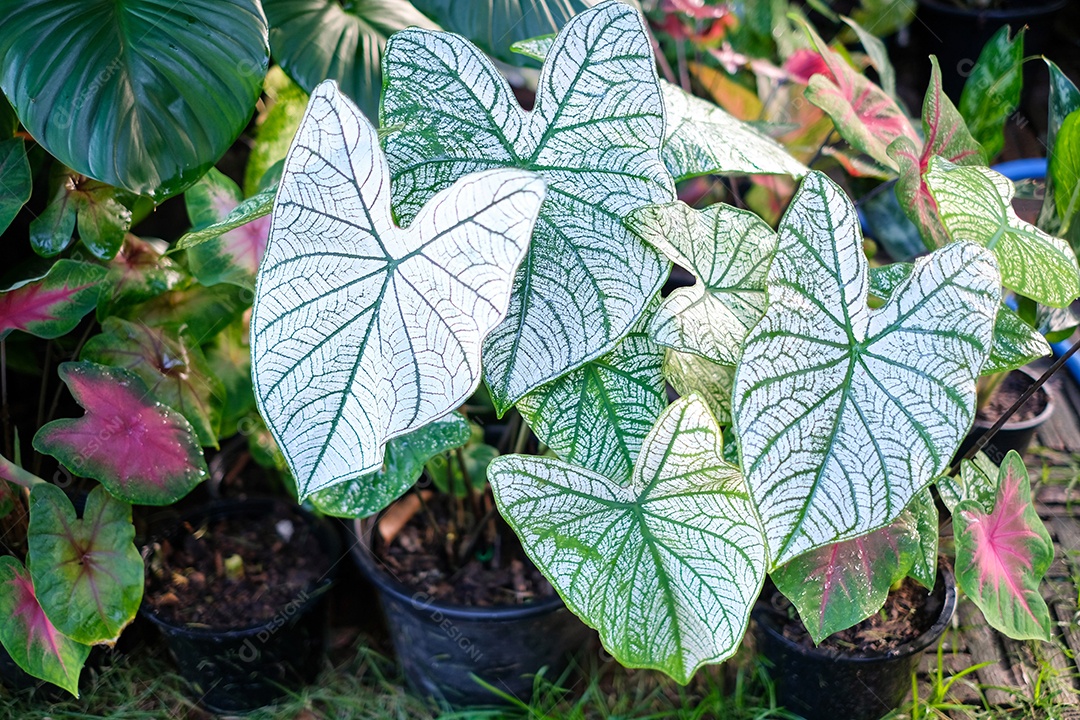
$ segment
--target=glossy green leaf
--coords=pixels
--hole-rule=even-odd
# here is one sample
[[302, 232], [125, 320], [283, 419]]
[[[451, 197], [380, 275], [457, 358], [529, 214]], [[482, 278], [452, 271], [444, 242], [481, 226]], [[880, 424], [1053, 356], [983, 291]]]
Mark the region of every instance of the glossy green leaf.
[[726, 426], [732, 423], [731, 396], [734, 383], [735, 366], [729, 365], [721, 365], [695, 354], [666, 349], [663, 367], [663, 375], [679, 395], [685, 397], [696, 393], [705, 402], [719, 423]]
[[1054, 307], [1065, 307], [1080, 294], [1080, 272], [1075, 254], [1066, 242], [1052, 236], [1021, 220], [1014, 211], [1011, 203], [1015, 190], [1012, 183], [1005, 177], [985, 167], [960, 167], [940, 158], [932, 158], [925, 179], [938, 206], [939, 214], [950, 237], [955, 241], [965, 240], [975, 242], [992, 250], [998, 261], [1003, 283], [1020, 294]]
[[1053, 152], [1049, 156], [1048, 172], [1052, 182], [1055, 206], [1060, 220], [1060, 231], [1063, 233], [1068, 231], [1080, 210], [1080, 109], [1069, 114], [1062, 123], [1057, 134]]
[[54, 174], [49, 203], [41, 215], [32, 221], [30, 227], [31, 246], [38, 254], [48, 257], [58, 254], [71, 244], [76, 224], [81, 242], [95, 257], [105, 260], [111, 259], [120, 250], [131, 221], [131, 213], [117, 198], [117, 189], [83, 176], [73, 175], [67, 171]]
[[1012, 40], [1009, 36], [1011, 27], [1005, 23], [983, 48], [965, 83], [960, 100], [959, 111], [972, 135], [983, 147], [987, 159], [993, 161], [1004, 147], [1004, 126], [1006, 121], [1019, 105], [1022, 85], [1023, 42], [1024, 28], [1020, 30]]
[[406, 229], [398, 227], [391, 214], [389, 172], [374, 129], [330, 80], [317, 88], [291, 148], [275, 206], [270, 242], [259, 277], [251, 328], [253, 375], [261, 412], [289, 462], [301, 496], [377, 470], [382, 464], [386, 441], [413, 431], [457, 408], [476, 389], [481, 377], [480, 351], [483, 339], [506, 315], [514, 272], [522, 260], [544, 193], [544, 182], [535, 174], [507, 168], [466, 177], [432, 198]]
[[674, 200], [674, 185], [660, 158], [665, 113], [652, 50], [641, 15], [624, 4], [610, 0], [573, 18], [560, 33], [541, 71], [535, 108], [530, 114], [522, 110], [506, 80], [479, 49], [457, 36], [412, 29], [398, 34], [388, 44], [385, 66], [387, 85], [383, 103], [383, 125], [401, 128], [384, 138], [388, 161], [393, 171], [394, 210], [402, 221], [411, 222], [425, 201], [463, 175], [487, 168], [510, 167], [536, 170], [547, 182], [548, 191], [526, 257], [516, 279], [508, 318], [488, 338], [483, 353], [485, 378], [500, 414], [530, 391], [611, 350], [636, 322], [666, 276], [666, 262], [622, 226], [622, 219], [636, 206]]
[[14, 330], [20, 330], [42, 338], [57, 338], [71, 331], [96, 306], [107, 272], [102, 266], [66, 259], [55, 261], [44, 276], [18, 283], [0, 293], [0, 340]]
[[220, 220], [201, 228], [186, 233], [175, 243], [175, 249], [189, 249], [217, 238], [227, 232], [249, 224], [271, 213], [277, 191], [276, 187], [252, 196], [241, 201]]
[[254, 0], [186, 0], [181, 6], [171, 0], [32, 0], [7, 3], [3, 25], [19, 30], [0, 36], [0, 87], [18, 111], [24, 127], [51, 154], [80, 174], [160, 200], [176, 193], [195, 180], [223, 154], [248, 123], [268, 64], [267, 26], [259, 3]]
[[260, 184], [267, 173], [276, 164], [283, 161], [307, 106], [308, 96], [298, 85], [288, 78], [278, 65], [274, 65], [268, 72], [264, 85], [264, 93], [269, 99], [269, 108], [259, 119], [254, 135], [254, 141], [245, 169], [243, 192], [245, 196], [255, 195], [263, 189]]
[[[227, 283], [254, 289], [255, 277], [266, 245], [270, 224], [269, 216], [262, 216], [236, 228], [226, 231], [212, 239], [189, 248], [186, 255], [189, 268], [196, 279], [205, 286]], [[187, 212], [193, 228], [199, 229], [224, 222], [243, 200], [240, 188], [231, 180], [217, 169], [213, 168], [184, 194]]]
[[913, 272], [878, 310], [869, 310], [867, 266], [854, 207], [838, 187], [821, 173], [811, 172], [803, 182], [779, 227], [779, 246], [768, 276], [769, 305], [763, 320], [750, 332], [736, 373], [733, 403], [744, 471], [764, 527], [773, 565], [780, 565], [807, 551], [862, 535], [891, 523], [915, 495], [946, 468], [975, 415], [975, 381], [990, 352], [993, 325], [1000, 299], [1000, 281], [993, 255], [973, 243], [953, 243], [916, 262]]
[[[1044, 58], [1049, 70], [1050, 89], [1046, 148], [1047, 156], [1051, 158], [1055, 155], [1055, 150], [1057, 135], [1066, 117], [1070, 114], [1080, 109], [1080, 90], [1061, 70], [1054, 62]], [[1044, 200], [1038, 219], [1039, 227], [1054, 235], [1061, 235], [1061, 217], [1056, 207], [1053, 177], [1047, 174]], [[1073, 225], [1072, 243], [1076, 248], [1078, 234], [1075, 229], [1080, 225]]]
[[659, 669], [684, 684], [701, 664], [725, 660], [739, 647], [765, 574], [766, 552], [758, 522], [738, 468], [723, 461], [721, 431], [705, 406], [698, 398], [685, 398], [669, 406], [645, 440], [630, 480], [610, 478], [558, 460], [517, 455], [499, 457], [488, 470], [499, 511], [515, 530], [530, 558], [551, 582], [571, 610], [597, 630], [606, 649], [624, 666]]
[[88, 495], [82, 517], [77, 519], [75, 509], [62, 489], [44, 482], [31, 490], [28, 538], [28, 567], [41, 608], [57, 630], [71, 639], [85, 644], [114, 643], [126, 625], [133, 620], [143, 596], [144, 579], [142, 558], [134, 544], [135, 530], [131, 518], [131, 505], [113, 498], [103, 487], [95, 487]]
[[6, 230], [24, 204], [30, 199], [32, 188], [31, 170], [26, 154], [25, 141], [21, 138], [0, 139], [0, 233]]
[[913, 563], [908, 575], [913, 578], [929, 591], [934, 588], [937, 577], [938, 555], [940, 533], [938, 509], [929, 487], [915, 498], [905, 511], [913, 515], [917, 539]]
[[556, 37], [555, 33], [524, 39], [513, 43], [509, 46], [511, 51], [541, 62], [545, 60], [550, 52]]

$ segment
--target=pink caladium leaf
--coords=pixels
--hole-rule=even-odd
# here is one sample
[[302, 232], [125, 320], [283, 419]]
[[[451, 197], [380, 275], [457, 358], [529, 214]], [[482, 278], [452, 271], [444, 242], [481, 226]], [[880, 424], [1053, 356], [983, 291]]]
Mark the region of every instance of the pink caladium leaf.
[[925, 491], [914, 499], [912, 504], [890, 525], [860, 537], [826, 546], [797, 557], [773, 571], [771, 577], [776, 586], [794, 605], [800, 617], [815, 643], [819, 643], [832, 634], [861, 622], [883, 606], [891, 585], [904, 578], [923, 557], [920, 542], [920, 516], [925, 515], [927, 506], [933, 511], [933, 498]]
[[102, 266], [66, 259], [56, 261], [43, 277], [17, 284], [0, 293], [0, 340], [14, 330], [20, 330], [42, 338], [56, 338], [72, 330], [87, 313], [95, 307], [107, 271]]
[[809, 24], [804, 23], [804, 28], [810, 36], [830, 73], [818, 73], [810, 77], [806, 97], [830, 116], [842, 137], [855, 148], [892, 170], [897, 170], [896, 162], [887, 153], [888, 146], [898, 138], [904, 137], [916, 144], [920, 142], [914, 129], [905, 114], [887, 93], [849, 65], [839, 54], [829, 49]]
[[118, 253], [110, 260], [105, 291], [101, 294], [97, 309], [97, 319], [101, 321], [123, 308], [150, 300], [178, 286], [187, 276], [175, 261], [163, 254], [168, 247], [163, 241], [143, 239], [128, 233]]
[[134, 544], [135, 533], [130, 505], [114, 498], [101, 485], [89, 492], [81, 520], [65, 493], [55, 485], [41, 482], [31, 489], [27, 563], [42, 610], [60, 633], [82, 644], [113, 644], [123, 630], [134, 618], [143, 596], [144, 579], [141, 555]]
[[196, 341], [171, 326], [151, 327], [117, 318], [107, 318], [102, 325], [103, 332], [89, 339], [82, 350], [81, 359], [130, 370], [146, 383], [154, 397], [180, 413], [191, 423], [203, 445], [216, 447], [225, 397], [224, 387], [212, 371]]
[[956, 538], [956, 578], [959, 586], [981, 610], [991, 626], [1015, 639], [1050, 639], [1051, 621], [1049, 611], [1038, 590], [1039, 582], [1050, 566], [1053, 556], [1052, 542], [1033, 505], [1027, 470], [1020, 456], [1014, 451], [1010, 451], [1001, 466], [997, 480], [997, 491], [993, 509], [989, 514], [977, 500], [964, 500], [956, 506], [953, 515]]
[[[255, 276], [267, 245], [271, 216], [263, 215], [243, 225], [226, 231], [215, 238], [191, 247], [187, 251], [187, 260], [193, 275], [205, 286], [228, 283], [253, 289]], [[194, 230], [223, 221], [244, 199], [239, 186], [221, 172], [213, 168], [185, 193], [185, 204]]]
[[58, 373], [86, 414], [82, 418], [56, 420], [43, 426], [34, 437], [33, 445], [36, 450], [53, 456], [74, 473], [99, 480], [115, 498], [129, 502], [150, 505], [165, 505], [180, 499], [207, 476], [207, 467], [193, 429], [181, 414], [156, 401], [140, 378], [128, 371], [87, 362], [61, 363]]
[[10, 556], [1, 556], [0, 561], [0, 642], [17, 665], [30, 675], [54, 684], [78, 697], [78, 681], [81, 671], [91, 648], [62, 635], [49, 620], [39, 604], [31, 576], [18, 560]]
[[899, 137], [888, 146], [888, 153], [896, 162], [901, 173], [896, 186], [896, 194], [905, 213], [920, 230], [927, 248], [933, 250], [950, 242], [950, 238], [938, 214], [938, 208], [923, 177], [933, 156], [941, 156], [957, 165], [985, 165], [983, 149], [972, 136], [959, 112], [942, 90], [941, 72], [936, 57], [931, 55], [932, 77], [925, 96], [922, 113], [922, 122], [925, 138], [921, 151], [918, 144], [907, 137]]

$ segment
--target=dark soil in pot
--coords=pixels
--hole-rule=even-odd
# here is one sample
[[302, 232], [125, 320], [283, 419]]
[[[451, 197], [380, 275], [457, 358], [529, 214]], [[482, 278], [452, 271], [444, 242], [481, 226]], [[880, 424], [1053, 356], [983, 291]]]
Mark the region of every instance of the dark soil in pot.
[[179, 526], [156, 543], [147, 564], [147, 590], [140, 613], [159, 628], [183, 676], [195, 687], [200, 703], [216, 712], [243, 712], [267, 705], [314, 680], [325, 656], [327, 622], [327, 593], [341, 545], [333, 526], [291, 505], [273, 500], [224, 501], [187, 515]]
[[[1045, 423], [1053, 413], [1054, 406], [1047, 388], [1043, 384], [1009, 419], [982, 450], [994, 463], [999, 464], [1011, 449], [1023, 454], [1030, 445], [1039, 427]], [[1023, 370], [1012, 370], [995, 390], [987, 404], [978, 411], [972, 428], [958, 450], [957, 457], [963, 457], [985, 432], [990, 429], [1037, 379]]]
[[754, 611], [759, 651], [771, 666], [769, 672], [775, 684], [777, 703], [809, 720], [876, 720], [897, 707], [910, 689], [911, 674], [917, 667], [922, 651], [936, 643], [949, 623], [956, 604], [955, 580], [949, 570], [942, 568], [931, 594], [909, 578], [897, 592], [891, 592], [882, 611], [852, 628], [832, 635], [816, 648], [793, 608], [769, 583]]

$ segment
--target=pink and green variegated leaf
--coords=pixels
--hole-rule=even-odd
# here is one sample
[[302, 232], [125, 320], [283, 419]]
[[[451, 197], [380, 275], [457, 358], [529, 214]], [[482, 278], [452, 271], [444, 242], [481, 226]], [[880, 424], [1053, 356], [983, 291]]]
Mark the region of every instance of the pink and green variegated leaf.
[[194, 430], [181, 414], [156, 401], [141, 378], [125, 370], [84, 362], [60, 364], [59, 374], [76, 400], [86, 411], [82, 418], [57, 420], [44, 425], [34, 437], [33, 445], [36, 450], [53, 456], [74, 473], [99, 480], [115, 498], [138, 504], [163, 505], [179, 500], [207, 476], [207, 468]]
[[54, 684], [77, 696], [79, 675], [91, 648], [76, 642], [59, 633], [43, 612], [35, 594], [34, 585], [29, 573], [18, 560], [10, 556], [1, 556], [0, 561], [0, 642], [17, 665], [30, 675]]
[[1052, 542], [1033, 505], [1027, 470], [1019, 454], [1011, 450], [1003, 462], [998, 475], [996, 499], [992, 511], [987, 513], [977, 500], [964, 500], [957, 505], [953, 514], [956, 539], [956, 578], [959, 586], [979, 607], [992, 627], [1015, 639], [1050, 639], [1051, 621], [1049, 611], [1037, 588], [1053, 559]]
[[[259, 263], [266, 248], [271, 219], [268, 214], [235, 228], [227, 230], [214, 238], [189, 248], [187, 252], [188, 264], [193, 275], [205, 286], [227, 283], [253, 288]], [[244, 200], [239, 186], [218, 170], [212, 169], [185, 193], [185, 203], [193, 228], [197, 230], [223, 221]]]
[[134, 544], [135, 531], [130, 505], [114, 498], [100, 485], [88, 494], [82, 518], [77, 518], [75, 508], [62, 490], [54, 485], [42, 482], [31, 489], [27, 563], [42, 610], [60, 632], [75, 641], [86, 644], [112, 644], [135, 616], [143, 595], [144, 579], [141, 555]]
[[774, 570], [771, 577], [776, 586], [793, 604], [815, 643], [819, 643], [832, 634], [850, 627], [864, 620], [882, 607], [892, 584], [904, 578], [912, 568], [919, 552], [919, 530], [914, 514], [906, 509], [893, 523], [866, 535], [819, 548], [799, 556]]
[[117, 318], [109, 318], [101, 325], [104, 332], [89, 339], [82, 350], [81, 359], [127, 369], [139, 376], [147, 385], [154, 397], [180, 413], [192, 424], [202, 445], [216, 447], [226, 393], [221, 382], [213, 373], [198, 344], [175, 328], [169, 326], [151, 327]]
[[95, 307], [107, 271], [101, 266], [62, 258], [56, 262], [43, 277], [17, 284], [0, 293], [0, 340], [14, 330], [20, 330], [42, 338], [56, 338], [72, 330], [87, 313]]
[[839, 54], [829, 49], [813, 28], [804, 22], [804, 28], [811, 38], [829, 71], [828, 75], [820, 73], [811, 76], [805, 95], [810, 101], [831, 117], [839, 133], [849, 144], [892, 170], [897, 170], [896, 162], [887, 153], [888, 146], [898, 138], [905, 137], [915, 144], [919, 143], [918, 136], [905, 114], [887, 93], [849, 65]]
[[163, 255], [167, 246], [163, 241], [142, 239], [128, 233], [119, 251], [109, 263], [105, 289], [100, 296], [97, 309], [97, 319], [101, 321], [123, 308], [147, 301], [169, 291], [180, 284], [187, 276], [176, 262]]
[[888, 148], [888, 153], [896, 162], [901, 173], [896, 186], [896, 194], [905, 213], [920, 230], [925, 244], [930, 251], [951, 241], [938, 213], [937, 205], [923, 177], [932, 156], [941, 156], [958, 165], [985, 165], [985, 160], [982, 148], [972, 136], [959, 112], [942, 90], [941, 72], [936, 57], [930, 55], [932, 74], [923, 104], [922, 119], [925, 141], [920, 153], [917, 143], [906, 137], [897, 138]]

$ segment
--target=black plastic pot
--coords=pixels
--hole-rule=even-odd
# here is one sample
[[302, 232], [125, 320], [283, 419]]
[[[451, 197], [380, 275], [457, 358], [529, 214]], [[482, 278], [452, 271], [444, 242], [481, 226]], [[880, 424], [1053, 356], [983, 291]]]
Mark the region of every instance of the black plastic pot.
[[[175, 625], [160, 618], [144, 603], [138, 612], [159, 629], [182, 675], [196, 690], [198, 703], [215, 713], [244, 713], [271, 704], [315, 680], [325, 654], [328, 623], [327, 593], [335, 578], [331, 570], [315, 587], [301, 593], [267, 622], [243, 628], [220, 630]], [[182, 516], [194, 526], [205, 520], [233, 516], [262, 516], [273, 512], [280, 502], [272, 499], [222, 501]], [[335, 560], [340, 552], [340, 539], [333, 525], [292, 506], [309, 523], [327, 557]], [[218, 598], [217, 602], [228, 602], [228, 598]]]
[[[1041, 395], [1045, 398], [1045, 408], [1036, 417], [1021, 421], [1007, 421], [982, 450], [995, 464], [1000, 464], [1011, 449], [1023, 454], [1030, 445], [1037, 431], [1051, 416], [1054, 410], [1053, 396], [1044, 384], [1028, 401], [1029, 403]], [[956, 457], [963, 457], [972, 446], [991, 428], [994, 423], [976, 419], [971, 430], [961, 444]], [[1027, 382], [1029, 386], [1037, 380], [1024, 370], [1011, 370], [1012, 375], [1022, 376]]]
[[804, 647], [782, 635], [781, 620], [773, 610], [754, 610], [759, 651], [771, 665], [769, 673], [774, 682], [777, 704], [810, 720], [877, 720], [900, 705], [911, 686], [911, 675], [918, 665], [922, 651], [936, 643], [948, 625], [957, 603], [955, 580], [949, 569], [941, 568], [929, 600], [929, 611], [937, 613], [937, 620], [928, 630], [914, 640], [886, 653], [862, 656], [843, 654], [833, 650]]
[[588, 642], [593, 632], [568, 610], [557, 595], [528, 605], [476, 608], [435, 601], [424, 593], [411, 590], [384, 571], [371, 553], [369, 542], [372, 524], [358, 521], [352, 526], [359, 542], [352, 544], [352, 553], [361, 571], [376, 587], [398, 660], [409, 683], [417, 691], [447, 705], [462, 707], [482, 705], [502, 704], [503, 700], [475, 681], [473, 675], [508, 695], [528, 701], [532, 697], [533, 675], [547, 667], [547, 677], [556, 677], [566, 669], [571, 653]]

